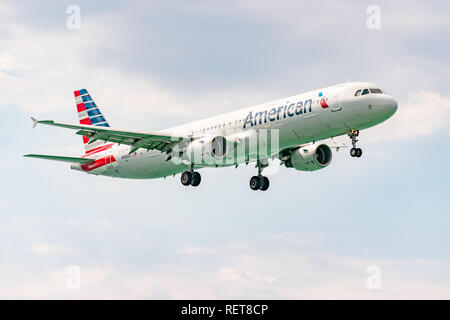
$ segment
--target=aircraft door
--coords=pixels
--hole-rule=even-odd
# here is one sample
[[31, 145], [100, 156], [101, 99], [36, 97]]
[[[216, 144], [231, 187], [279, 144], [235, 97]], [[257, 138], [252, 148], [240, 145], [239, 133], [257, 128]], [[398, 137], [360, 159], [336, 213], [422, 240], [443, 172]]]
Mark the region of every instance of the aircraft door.
[[335, 91], [332, 104], [331, 103], [330, 108], [331, 112], [335, 112], [342, 111], [341, 94], [341, 89], [340, 91], [338, 87]]

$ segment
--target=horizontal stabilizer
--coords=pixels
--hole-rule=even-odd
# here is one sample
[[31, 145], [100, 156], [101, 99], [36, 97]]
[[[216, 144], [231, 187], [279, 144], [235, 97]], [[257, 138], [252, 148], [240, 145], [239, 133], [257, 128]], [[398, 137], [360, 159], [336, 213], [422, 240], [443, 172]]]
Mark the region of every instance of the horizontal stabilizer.
[[35, 158], [51, 160], [65, 162], [73, 163], [86, 164], [91, 163], [95, 161], [94, 159], [84, 158], [69, 157], [57, 156], [45, 155], [31, 154], [27, 154], [29, 155], [24, 155], [24, 157], [28, 157]]

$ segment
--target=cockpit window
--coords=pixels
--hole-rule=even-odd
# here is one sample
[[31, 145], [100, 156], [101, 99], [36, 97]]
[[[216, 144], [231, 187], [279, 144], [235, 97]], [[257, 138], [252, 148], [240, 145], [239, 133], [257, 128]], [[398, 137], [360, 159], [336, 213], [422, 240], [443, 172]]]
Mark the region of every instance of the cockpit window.
[[360, 95], [362, 90], [358, 90], [355, 92], [355, 96], [359, 96]]
[[381, 89], [375, 88], [370, 88], [370, 92], [374, 94], [381, 94], [383, 93]]
[[365, 89], [362, 91], [362, 95], [369, 94], [369, 89]]

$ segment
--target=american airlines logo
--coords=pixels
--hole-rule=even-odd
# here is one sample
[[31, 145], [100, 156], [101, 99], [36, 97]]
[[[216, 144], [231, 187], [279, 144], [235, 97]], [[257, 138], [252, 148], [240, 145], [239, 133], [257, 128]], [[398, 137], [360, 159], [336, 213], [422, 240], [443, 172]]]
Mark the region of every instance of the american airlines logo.
[[[304, 101], [300, 101], [296, 103], [288, 103], [277, 108], [272, 108], [268, 110], [256, 112], [250, 111], [245, 120], [243, 126], [244, 130], [247, 126], [255, 126], [259, 124], [271, 122], [278, 120], [301, 115], [312, 111], [312, 107], [313, 99], [308, 99]], [[322, 108], [328, 108], [328, 106], [322, 92], [319, 93], [320, 103]]]
[[325, 97], [324, 97], [322, 92], [320, 92], [319, 95], [321, 107], [324, 108], [324, 109], [330, 107], [327, 104]]

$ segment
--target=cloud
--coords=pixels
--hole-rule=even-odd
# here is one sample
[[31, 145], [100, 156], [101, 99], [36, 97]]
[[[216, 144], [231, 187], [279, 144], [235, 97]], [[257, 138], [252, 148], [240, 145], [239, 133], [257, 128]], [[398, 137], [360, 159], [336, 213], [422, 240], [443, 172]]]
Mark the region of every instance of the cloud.
[[266, 282], [271, 283], [276, 281], [276, 279], [272, 277], [267, 277], [262, 275], [257, 272], [250, 270], [241, 270], [234, 268], [226, 267], [222, 267], [224, 268], [219, 269], [217, 273], [217, 277], [218, 281], [223, 282], [233, 281], [242, 282], [242, 281], [249, 282]]
[[450, 98], [436, 92], [424, 91], [412, 95], [403, 103], [399, 100], [399, 106], [397, 111], [392, 118], [388, 120], [374, 130], [369, 130], [366, 136], [364, 132], [364, 141], [375, 141], [398, 140], [413, 139], [421, 137], [425, 137], [437, 134], [448, 134], [450, 127]]
[[[220, 6], [224, 11], [202, 6], [205, 15], [219, 16], [211, 26], [221, 32], [223, 47], [239, 46], [240, 42], [234, 43], [221, 28], [222, 24], [228, 24], [238, 18], [247, 37], [253, 37], [255, 48], [246, 47], [226, 57], [225, 61], [213, 60], [214, 52], [224, 52], [220, 47], [207, 48], [210, 53], [203, 57], [202, 42], [209, 40], [200, 31], [204, 25], [190, 23], [185, 27], [197, 34], [193, 39], [196, 43], [195, 50], [189, 52], [196, 60], [185, 62], [179, 52], [190, 48], [190, 41], [180, 48], [180, 42], [173, 40], [184, 35], [183, 28], [168, 27], [165, 23], [157, 19], [151, 24], [145, 22], [137, 12], [139, 6], [124, 11], [115, 9], [99, 13], [83, 5], [83, 21], [81, 30], [69, 31], [64, 25], [44, 29], [18, 23], [15, 19], [18, 9], [5, 10], [4, 32], [0, 36], [4, 48], [0, 52], [0, 81], [3, 91], [0, 101], [0, 107], [13, 105], [35, 114], [55, 114], [59, 110], [74, 119], [74, 112], [72, 91], [84, 87], [88, 88], [106, 116], [111, 115], [113, 127], [121, 124], [134, 123], [136, 129], [149, 125], [155, 127], [161, 117], [176, 118], [172, 124], [255, 104], [314, 88], [310, 77], [293, 75], [300, 70], [302, 75], [309, 74], [314, 77], [322, 72], [308, 68], [336, 68], [336, 60], [331, 64], [318, 57], [315, 50], [320, 50], [320, 54], [329, 54], [316, 45], [317, 39], [323, 38], [329, 30], [347, 28], [347, 24], [336, 24], [341, 21], [340, 15], [361, 15], [360, 28], [354, 28], [360, 33], [366, 32], [364, 25], [365, 9], [349, 5], [328, 7], [325, 11], [320, 5], [300, 6], [294, 2], [274, 15], [273, 2], [268, 1], [265, 6], [256, 6], [252, 2], [236, 3]], [[252, 79], [244, 85], [234, 86], [236, 79], [232, 79], [227, 83], [221, 83], [221, 87], [207, 88], [205, 83], [211, 83], [210, 79], [206, 80], [195, 71], [206, 65], [228, 65], [243, 54], [253, 53], [253, 58], [243, 65], [244, 69], [233, 72], [234, 77], [240, 72], [249, 73], [245, 66], [259, 61], [255, 69], [267, 71], [264, 75], [254, 74], [259, 78], [271, 77], [255, 87], [251, 83]], [[189, 81], [184, 87], [189, 88], [190, 82], [202, 83], [207, 89], [192, 91], [172, 86], [162, 79], [161, 73], [171, 69], [171, 83], [180, 76], [197, 77], [195, 81]], [[345, 39], [345, 46], [339, 41], [328, 37], [329, 41], [340, 42], [327, 44], [332, 47], [350, 48], [354, 57], [343, 62], [349, 71], [357, 65], [361, 55], [365, 54], [364, 45], [360, 46], [360, 50], [353, 50], [354, 38]], [[316, 15], [303, 15], [302, 19], [286, 19], [286, 14], [292, 11], [296, 8], [304, 12], [320, 12], [321, 28], [317, 28], [318, 21]], [[193, 70], [162, 68], [148, 73], [146, 62], [155, 69], [163, 63], [181, 68], [180, 63], [199, 65]], [[191, 7], [180, 4], [178, 10], [191, 19], [197, 17]], [[157, 39], [164, 37], [159, 44], [155, 41], [145, 41], [136, 35], [137, 31], [148, 33]], [[168, 6], [151, 4], [152, 10], [163, 15], [168, 13]], [[233, 69], [228, 67], [207, 76], [218, 78]], [[260, 67], [275, 61], [278, 66], [275, 71]], [[322, 76], [312, 81], [320, 85], [327, 85]], [[389, 11], [396, 17], [404, 13], [390, 7]], [[280, 72], [291, 76], [274, 81]], [[140, 61], [141, 57], [150, 55], [155, 59]], [[165, 60], [170, 52], [176, 53], [173, 59]], [[280, 52], [276, 49], [288, 45], [288, 50]], [[402, 69], [396, 58], [392, 60], [396, 67]], [[339, 69], [326, 74], [339, 74], [344, 71]], [[338, 79], [342, 80], [349, 75], [343, 73]], [[312, 41], [290, 41], [298, 38]], [[128, 18], [133, 14], [138, 16], [135, 20]], [[398, 75], [402, 77], [408, 76], [402, 72]], [[419, 10], [413, 6], [414, 14]], [[267, 29], [272, 32], [260, 32]]]
[[80, 255], [80, 251], [78, 249], [67, 246], [58, 245], [54, 245], [45, 243], [37, 243], [32, 245], [30, 249], [32, 253], [33, 253], [40, 256], [57, 255], [77, 256]]
[[[186, 256], [183, 249], [175, 247], [173, 251], [176, 260], [182, 259], [177, 263], [171, 262], [153, 264], [143, 267], [132, 266], [121, 262], [114, 263], [103, 261], [80, 263], [81, 290], [70, 290], [66, 289], [67, 267], [54, 268], [27, 278], [19, 283], [12, 283], [6, 279], [2, 279], [1, 298], [52, 298], [75, 299], [81, 298], [94, 299], [104, 298], [109, 299], [123, 298], [128, 299], [140, 298], [201, 299], [256, 298], [283, 299], [301, 299], [310, 298], [333, 299], [355, 298], [370, 299], [390, 299], [431, 298], [444, 299], [450, 297], [450, 286], [446, 272], [450, 265], [448, 261], [419, 258], [414, 259], [366, 258], [331, 253], [316, 244], [305, 244], [302, 239], [307, 235], [292, 234], [275, 234], [247, 242], [227, 242], [214, 245], [188, 245], [203, 249], [194, 251], [194, 257]], [[366, 272], [369, 265], [377, 265], [381, 270], [381, 290], [370, 290], [365, 286], [369, 276]], [[67, 253], [73, 250], [62, 247], [39, 244], [33, 249], [41, 255]]]
[[212, 250], [209, 248], [207, 248], [199, 246], [190, 245], [182, 248], [181, 248], [179, 252], [182, 254], [193, 255], [206, 255], [204, 254], [214, 255], [219, 253], [218, 251]]
[[[109, 30], [99, 22], [100, 29], [89, 29], [83, 34], [72, 34], [63, 29], [49, 33], [38, 29], [37, 30], [12, 24], [8, 28], [7, 36], [3, 35], [2, 42], [10, 50], [0, 52], [0, 83], [5, 90], [0, 100], [0, 106], [15, 105], [26, 110], [44, 112], [67, 109], [68, 104], [73, 106], [73, 91], [85, 86], [93, 88], [95, 98], [97, 91], [102, 105], [110, 105], [111, 109], [119, 109], [123, 110], [123, 106], [132, 105], [134, 111], [139, 113], [151, 108], [155, 112], [172, 114], [183, 111], [181, 107], [186, 107], [175, 100], [172, 95], [156, 85], [151, 79], [130, 73], [122, 72], [114, 68], [103, 68], [99, 66], [93, 70], [95, 60], [86, 52], [97, 51], [112, 41], [112, 35], [115, 30]], [[23, 42], [27, 44], [27, 50], [18, 50]], [[161, 103], [171, 105], [171, 108], [160, 108]]]
[[[96, 15], [90, 15], [83, 19], [83, 27], [78, 31], [69, 31], [63, 28], [49, 31], [17, 24], [12, 21], [5, 26], [5, 32], [0, 35], [0, 39], [5, 49], [0, 51], [0, 83], [3, 93], [0, 97], [0, 107], [15, 106], [36, 116], [64, 113], [68, 119], [75, 119], [75, 109], [72, 91], [82, 88], [87, 88], [108, 119], [115, 126], [121, 123], [134, 123], [136, 129], [140, 126], [156, 125], [161, 117], [174, 117], [184, 122], [198, 118], [202, 114], [216, 114], [222, 111], [227, 111], [262, 101], [271, 97], [271, 93], [245, 88], [224, 88], [220, 90], [203, 92], [199, 95], [183, 92], [176, 92], [160, 83], [150, 75], [122, 68], [119, 64], [104, 62], [102, 58], [105, 52], [116, 51], [120, 46], [119, 35], [123, 33], [121, 26], [115, 23], [121, 14], [108, 12]], [[25, 45], [27, 50], [20, 50]]]

